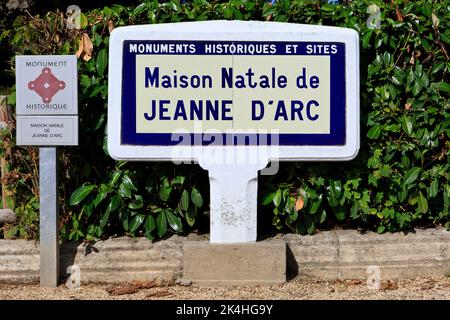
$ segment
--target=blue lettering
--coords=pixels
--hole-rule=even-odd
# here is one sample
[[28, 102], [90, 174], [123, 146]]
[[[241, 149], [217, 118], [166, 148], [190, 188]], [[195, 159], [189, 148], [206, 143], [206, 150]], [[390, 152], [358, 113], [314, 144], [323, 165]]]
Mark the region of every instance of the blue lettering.
[[155, 111], [156, 107], [155, 104], [156, 106], [156, 101], [154, 100], [152, 100], [151, 107], [151, 114], [149, 115], [148, 113], [144, 113], [144, 118], [149, 121], [151, 121], [155, 119], [156, 112]]
[[166, 116], [163, 114], [168, 112], [168, 108], [167, 108], [163, 106], [170, 103], [170, 101], [168, 100], [160, 100], [159, 106], [160, 120], [171, 120], [170, 116]]
[[[262, 101], [258, 100], [253, 100], [252, 103], [252, 120], [261, 120], [264, 116], [264, 105]], [[259, 113], [258, 115], [257, 108], [258, 106], [259, 108]]]
[[153, 74], [150, 69], [151, 68], [145, 67], [145, 87], [148, 88], [149, 86], [149, 81], [151, 86], [159, 87], [159, 67], [156, 67]]
[[206, 103], [206, 120], [211, 120], [211, 115], [214, 120], [218, 120], [219, 115], [218, 112], [219, 104], [217, 100], [214, 101], [214, 105], [213, 106], [213, 102], [209, 100], [207, 100]]
[[187, 117], [186, 112], [184, 106], [183, 100], [178, 100], [175, 111], [174, 116], [174, 120], [176, 120], [180, 117], [184, 118], [183, 119], [183, 120], [187, 120]]
[[223, 100], [222, 103], [222, 120], [233, 120], [233, 117], [231, 116], [227, 116], [227, 113], [231, 111], [231, 108], [227, 108], [226, 105], [230, 105], [232, 104], [232, 100]]
[[317, 108], [319, 105], [319, 104], [316, 100], [312, 100], [307, 103], [307, 111], [306, 109], [307, 118], [312, 121], [318, 120], [319, 116], [318, 114], [312, 115], [311, 114], [311, 109], [310, 109], [312, 105], [316, 106]]
[[[302, 102], [300, 101], [295, 100], [291, 101], [291, 120], [296, 120], [295, 117], [296, 119], [295, 113], [296, 115], [297, 113], [299, 120], [303, 120], [303, 118], [301, 114], [301, 110], [302, 111], [304, 106]], [[297, 105], [298, 107], [295, 106]]]
[[287, 112], [286, 111], [285, 104], [283, 100], [280, 100], [278, 103], [274, 119], [275, 120], [277, 121], [278, 120], [280, 116], [282, 116], [284, 120], [288, 120]]
[[194, 117], [194, 111], [198, 120], [202, 120], [203, 119], [202, 115], [203, 115], [202, 109], [203, 111], [203, 101], [201, 100], [198, 101], [198, 106], [195, 101], [196, 100], [191, 100], [190, 103], [190, 111], [191, 109], [190, 116], [190, 120], [195, 120]]
[[229, 67], [227, 72], [227, 68], [222, 67], [221, 69], [222, 71], [222, 78], [221, 76], [222, 82], [222, 88], [227, 88], [225, 87], [232, 88], [233, 88], [233, 69]]

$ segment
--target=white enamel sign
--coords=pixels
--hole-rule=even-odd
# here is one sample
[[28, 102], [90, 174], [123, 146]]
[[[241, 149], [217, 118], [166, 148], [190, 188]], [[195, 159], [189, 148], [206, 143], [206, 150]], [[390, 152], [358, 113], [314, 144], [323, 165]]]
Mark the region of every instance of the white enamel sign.
[[210, 193], [211, 243], [256, 242], [257, 174], [275, 174], [277, 167], [265, 168], [268, 163], [276, 164], [278, 160], [306, 161], [311, 160], [351, 160], [357, 155], [359, 144], [359, 36], [354, 30], [331, 27], [265, 22], [221, 21], [200, 22], [121, 27], [114, 30], [110, 36], [109, 59], [108, 129], [108, 151], [113, 158], [123, 160], [197, 162], [208, 171], [210, 179]]
[[358, 35], [354, 30], [341, 28], [278, 23], [227, 21], [202, 22], [122, 27], [114, 30], [110, 39], [108, 130], [108, 148], [111, 156], [117, 159], [134, 160], [190, 160], [201, 161], [206, 149], [227, 150], [244, 146], [267, 151], [264, 158], [282, 160], [348, 160], [356, 156], [359, 146], [359, 58]]

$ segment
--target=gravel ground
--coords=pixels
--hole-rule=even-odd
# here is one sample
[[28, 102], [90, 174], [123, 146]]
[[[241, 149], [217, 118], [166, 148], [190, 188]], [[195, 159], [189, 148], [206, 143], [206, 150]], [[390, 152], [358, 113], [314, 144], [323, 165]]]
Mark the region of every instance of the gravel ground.
[[364, 281], [351, 280], [337, 281], [326, 281], [302, 277], [297, 278], [282, 285], [266, 287], [201, 288], [189, 286], [171, 285], [153, 287], [154, 284], [139, 283], [136, 287], [136, 283], [115, 285], [107, 284], [84, 284], [78, 289], [69, 289], [64, 284], [55, 289], [41, 288], [36, 284], [24, 285], [0, 284], [0, 300], [23, 299], [62, 299], [83, 300], [87, 299], [106, 300], [138, 300], [157, 299], [184, 300], [197, 299], [201, 300], [220, 299], [249, 299], [253, 300], [276, 299], [288, 300], [293, 299], [336, 299], [340, 300], [355, 299], [371, 299], [375, 300], [384, 299], [392, 300], [397, 299], [441, 299], [450, 300], [450, 277], [423, 278], [411, 280], [401, 280], [382, 282], [380, 290], [368, 289]]

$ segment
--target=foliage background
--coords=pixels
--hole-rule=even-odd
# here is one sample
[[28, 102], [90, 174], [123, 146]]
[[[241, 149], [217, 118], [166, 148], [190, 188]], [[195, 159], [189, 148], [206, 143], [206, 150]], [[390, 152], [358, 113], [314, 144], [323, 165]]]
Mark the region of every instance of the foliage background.
[[[417, 1], [351, 1], [338, 5], [327, 5], [320, 1], [282, 0], [276, 2], [235, 0], [223, 1], [172, 1], [128, 1], [104, 6], [102, 1], [82, 4], [81, 29], [67, 30], [64, 15], [67, 5], [64, 1], [56, 1], [49, 7], [35, 3], [27, 10], [5, 14], [0, 21], [3, 25], [0, 41], [5, 50], [1, 53], [2, 85], [13, 90], [8, 102], [14, 106], [14, 54], [75, 54], [79, 49], [79, 91], [80, 147], [62, 149], [60, 174], [61, 234], [64, 240], [91, 240], [120, 234], [141, 235], [154, 239], [176, 232], [208, 232], [208, 176], [196, 165], [176, 166], [170, 163], [137, 163], [115, 162], [108, 156], [106, 146], [107, 74], [109, 34], [113, 28], [125, 25], [223, 19], [274, 21], [339, 26], [357, 30], [360, 35], [361, 63], [361, 149], [356, 159], [346, 163], [283, 163], [277, 176], [260, 176], [258, 229], [261, 235], [276, 231], [312, 234], [320, 230], [336, 227], [369, 229], [383, 232], [441, 225], [450, 226], [449, 142], [450, 132], [449, 101], [449, 29], [450, 1], [421, 0]], [[4, 178], [15, 192], [9, 203], [19, 215], [19, 224], [3, 226], [0, 237], [38, 238], [38, 154], [36, 148], [14, 146], [15, 130], [3, 130], [0, 153], [12, 146], [10, 174]], [[378, 4], [381, 13], [379, 30], [367, 27], [369, 4]]]

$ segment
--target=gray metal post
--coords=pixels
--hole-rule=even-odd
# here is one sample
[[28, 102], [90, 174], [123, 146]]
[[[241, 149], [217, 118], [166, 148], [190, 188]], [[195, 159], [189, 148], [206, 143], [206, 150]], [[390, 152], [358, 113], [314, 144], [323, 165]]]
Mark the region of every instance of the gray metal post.
[[59, 214], [58, 191], [58, 176], [57, 163], [58, 151], [57, 147], [41, 147], [39, 150], [39, 162], [40, 204], [40, 283], [41, 287], [57, 287], [58, 283], [59, 269], [59, 242], [58, 219]]

